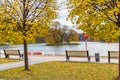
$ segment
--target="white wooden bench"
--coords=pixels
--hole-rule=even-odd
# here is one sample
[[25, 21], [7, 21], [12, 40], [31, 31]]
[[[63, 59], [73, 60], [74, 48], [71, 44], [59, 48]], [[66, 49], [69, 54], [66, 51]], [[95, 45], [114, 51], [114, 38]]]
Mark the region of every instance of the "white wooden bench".
[[69, 57], [84, 57], [88, 58], [88, 61], [90, 61], [90, 59], [89, 52], [86, 50], [66, 50], [66, 61], [70, 61]]
[[20, 50], [4, 50], [5, 58], [9, 58], [10, 54], [11, 55], [19, 56], [21, 60], [22, 58], [23, 60], [23, 54], [20, 54]]
[[110, 59], [114, 59], [119, 58], [119, 51], [108, 51], [108, 63], [110, 63]]

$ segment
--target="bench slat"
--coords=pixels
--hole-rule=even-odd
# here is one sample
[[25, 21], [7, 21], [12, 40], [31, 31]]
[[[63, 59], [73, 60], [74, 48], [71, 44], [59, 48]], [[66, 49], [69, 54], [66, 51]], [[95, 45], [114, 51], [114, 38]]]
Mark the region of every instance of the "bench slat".
[[70, 60], [69, 59], [69, 57], [84, 57], [88, 58], [88, 61], [90, 61], [90, 57], [88, 51], [86, 50], [82, 51], [84, 50], [66, 50], [66, 61]]
[[110, 64], [110, 59], [114, 59], [119, 58], [119, 51], [108, 51], [108, 61]]
[[19, 54], [18, 50], [5, 50], [6, 54], [15, 55], [19, 55]]
[[74, 57], [87, 57], [87, 51], [66, 51], [68, 52], [68, 56], [72, 56], [71, 57], [73, 56]]
[[20, 58], [21, 59], [22, 58], [23, 60], [23, 55], [22, 53], [21, 55], [19, 50], [4, 50], [5, 56], [5, 58], [9, 58], [9, 55], [13, 55], [17, 56], [17, 54]]

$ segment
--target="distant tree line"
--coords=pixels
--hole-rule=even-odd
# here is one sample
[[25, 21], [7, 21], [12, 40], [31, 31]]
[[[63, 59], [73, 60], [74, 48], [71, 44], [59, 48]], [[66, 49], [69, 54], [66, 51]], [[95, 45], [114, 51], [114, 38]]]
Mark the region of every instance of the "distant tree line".
[[45, 40], [46, 42], [51, 43], [62, 43], [67, 42], [68, 43], [74, 41], [79, 41], [77, 32], [73, 31], [75, 30], [70, 29], [68, 32], [62, 29], [55, 29], [51, 28], [49, 31], [49, 33], [50, 34], [46, 35]]
[[45, 35], [47, 36], [42, 37], [38, 37], [36, 38], [36, 42], [41, 42], [54, 43], [65, 43], [63, 42], [67, 43], [71, 42], [75, 42], [79, 41], [78, 34], [77, 32], [71, 29], [67, 26], [66, 25], [62, 25], [57, 21], [55, 21], [50, 28], [48, 32], [49, 33]]

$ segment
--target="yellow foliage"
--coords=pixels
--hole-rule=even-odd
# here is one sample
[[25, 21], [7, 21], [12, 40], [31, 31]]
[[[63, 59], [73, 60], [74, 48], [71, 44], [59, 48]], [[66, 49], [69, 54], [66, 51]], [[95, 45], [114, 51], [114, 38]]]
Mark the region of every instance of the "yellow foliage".
[[79, 28], [88, 34], [89, 34], [92, 39], [97, 40], [105, 40], [107, 42], [111, 42], [118, 41], [118, 36], [120, 36], [120, 21], [119, 23], [120, 19], [120, 2], [118, 1], [117, 0], [114, 4], [112, 1], [108, 0], [68, 0], [71, 5], [74, 6], [70, 9], [70, 13], [68, 17], [69, 18], [75, 23], [77, 24]]
[[35, 1], [31, 0], [30, 1], [26, 0], [25, 4], [23, 5], [24, 2], [20, 0], [13, 0], [15, 1], [10, 0], [6, 0], [2, 2], [1, 1], [0, 8], [0, 30], [1, 34], [0, 37], [2, 37], [0, 41], [5, 41], [13, 43], [22, 43], [24, 38], [27, 42], [34, 42], [36, 37], [38, 36], [42, 36], [48, 33], [49, 26], [51, 25], [53, 19], [55, 19], [57, 15], [56, 11], [57, 7], [57, 5], [56, 0], [48, 0], [44, 1], [36, 0]]

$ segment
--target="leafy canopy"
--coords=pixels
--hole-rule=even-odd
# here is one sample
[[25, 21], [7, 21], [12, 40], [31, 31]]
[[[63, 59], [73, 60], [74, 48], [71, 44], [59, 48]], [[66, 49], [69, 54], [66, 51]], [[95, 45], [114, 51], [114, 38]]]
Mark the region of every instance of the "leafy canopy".
[[27, 42], [33, 42], [36, 36], [41, 36], [47, 33], [48, 28], [50, 25], [53, 19], [55, 19], [57, 15], [56, 11], [57, 7], [57, 5], [56, 0], [3, 0], [5, 1], [0, 1], [0, 34], [1, 32], [0, 37], [1, 35], [0, 40], [3, 41], [9, 41], [13, 43], [22, 43], [24, 38]]
[[68, 0], [70, 4], [69, 6], [71, 6], [69, 10], [70, 10], [69, 18], [78, 25], [80, 29], [84, 30], [84, 32], [85, 32], [89, 35], [90, 35], [91, 38], [95, 40], [102, 40], [100, 39], [107, 41], [107, 42], [116, 41], [118, 37], [120, 34], [120, 4], [119, 0]]

